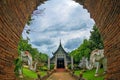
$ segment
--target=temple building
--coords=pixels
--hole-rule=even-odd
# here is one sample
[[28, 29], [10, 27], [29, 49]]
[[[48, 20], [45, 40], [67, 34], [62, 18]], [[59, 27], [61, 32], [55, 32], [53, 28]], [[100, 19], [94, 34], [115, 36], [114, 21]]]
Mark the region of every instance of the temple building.
[[67, 52], [66, 52], [62, 46], [61, 42], [61, 40], [58, 48], [53, 54], [52, 52], [53, 56], [50, 60], [50, 61], [51, 64], [55, 64], [55, 68], [67, 68], [67, 65], [71, 63], [71, 59]]

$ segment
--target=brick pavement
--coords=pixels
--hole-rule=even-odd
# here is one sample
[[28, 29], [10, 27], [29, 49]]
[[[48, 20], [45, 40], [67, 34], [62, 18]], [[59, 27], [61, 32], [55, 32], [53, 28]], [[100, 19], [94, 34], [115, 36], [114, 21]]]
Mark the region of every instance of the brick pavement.
[[50, 76], [47, 80], [76, 80], [68, 73], [70, 72], [65, 72], [64, 70], [60, 71], [62, 70], [58, 70]]

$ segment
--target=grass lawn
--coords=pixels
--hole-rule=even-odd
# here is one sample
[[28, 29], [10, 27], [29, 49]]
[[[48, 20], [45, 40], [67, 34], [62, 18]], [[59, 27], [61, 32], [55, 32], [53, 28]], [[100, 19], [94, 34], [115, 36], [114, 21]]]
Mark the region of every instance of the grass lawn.
[[[104, 76], [103, 75], [96, 77], [94, 76], [95, 72], [95, 69], [91, 70], [87, 70], [87, 71], [83, 73], [83, 78], [85, 78], [87, 80], [104, 80]], [[75, 73], [75, 75], [79, 76], [79, 75], [81, 71], [80, 70], [76, 70], [78, 71], [75, 71], [74, 75]], [[100, 69], [99, 72], [101, 75], [103, 71], [103, 69]]]
[[[30, 78], [34, 79], [37, 78], [37, 73], [35, 73], [35, 72], [30, 70], [26, 68], [23, 68], [23, 74], [25, 78]], [[45, 71], [40, 71], [40, 73], [42, 77], [48, 74], [47, 73], [46, 71]]]
[[34, 72], [26, 68], [23, 68], [23, 73], [24, 77], [33, 78], [37, 78], [37, 74]]

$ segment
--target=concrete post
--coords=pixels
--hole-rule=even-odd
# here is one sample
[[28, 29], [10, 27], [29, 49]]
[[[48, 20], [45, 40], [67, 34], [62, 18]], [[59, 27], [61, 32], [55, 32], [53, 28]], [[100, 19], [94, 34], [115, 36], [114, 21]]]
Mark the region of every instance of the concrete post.
[[48, 70], [50, 70], [50, 58], [48, 56]]
[[58, 68], [57, 67], [57, 55], [55, 55], [55, 65], [54, 69]]
[[73, 61], [73, 57], [71, 55], [71, 69], [73, 70], [74, 65], [72, 64], [74, 64]]
[[65, 69], [67, 69], [67, 63], [66, 56], [64, 56], [64, 61]]

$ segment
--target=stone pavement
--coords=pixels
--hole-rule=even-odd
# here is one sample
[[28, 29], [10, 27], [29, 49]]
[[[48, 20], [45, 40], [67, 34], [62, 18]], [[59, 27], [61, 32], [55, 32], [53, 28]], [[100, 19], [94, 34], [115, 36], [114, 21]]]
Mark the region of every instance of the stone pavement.
[[68, 73], [70, 72], [66, 72], [62, 70], [62, 71], [59, 70], [57, 71], [50, 76], [47, 80], [76, 80]]

